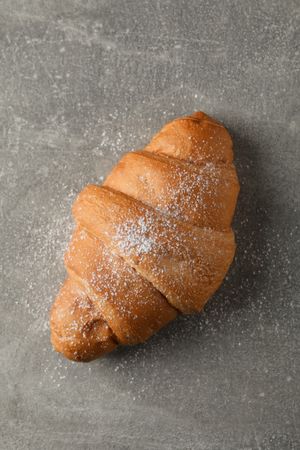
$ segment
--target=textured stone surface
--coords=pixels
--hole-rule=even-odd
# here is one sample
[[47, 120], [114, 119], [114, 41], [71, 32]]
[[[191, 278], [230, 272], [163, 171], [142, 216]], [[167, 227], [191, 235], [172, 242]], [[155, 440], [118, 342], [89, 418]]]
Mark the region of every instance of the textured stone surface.
[[[297, 1], [171, 0], [52, 0], [0, 0], [0, 215], [1, 219], [0, 388], [0, 449], [121, 449], [282, 450], [299, 448], [299, 380], [297, 376], [297, 357], [299, 362], [299, 244], [299, 80], [297, 44]], [[62, 256], [72, 228], [70, 206], [76, 194], [86, 183], [100, 181], [124, 150], [141, 147], [166, 120], [196, 110], [203, 110], [223, 121], [234, 137], [237, 166], [242, 186], [235, 226], [238, 244], [237, 258], [226, 282], [201, 315], [181, 318], [144, 345], [121, 349], [102, 360], [85, 365], [68, 363], [51, 350], [47, 320], [49, 307], [64, 277]]]

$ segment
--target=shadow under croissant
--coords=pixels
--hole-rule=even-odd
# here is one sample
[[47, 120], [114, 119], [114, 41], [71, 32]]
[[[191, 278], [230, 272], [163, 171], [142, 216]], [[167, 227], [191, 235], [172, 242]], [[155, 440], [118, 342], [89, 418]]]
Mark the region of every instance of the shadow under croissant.
[[[201, 340], [209, 329], [215, 334], [227, 335], [234, 334], [239, 325], [245, 331], [256, 322], [251, 319], [264, 306], [262, 302], [270, 302], [268, 291], [270, 279], [269, 274], [269, 262], [272, 257], [268, 244], [268, 237], [272, 231], [272, 190], [266, 184], [267, 175], [265, 171], [264, 158], [266, 154], [266, 146], [271, 147], [275, 136], [268, 136], [268, 132], [261, 123], [232, 120], [234, 125], [230, 128], [230, 121], [227, 117], [224, 122], [233, 138], [235, 154], [235, 162], [240, 182], [241, 188], [233, 225], [236, 237], [237, 249], [234, 261], [222, 285], [200, 314], [191, 316], [181, 316], [150, 339], [146, 343], [131, 347], [124, 347], [120, 346], [112, 353], [105, 357], [115, 363], [126, 357], [132, 358], [143, 349], [148, 352], [156, 352], [158, 347], [166, 346], [168, 352], [178, 352], [178, 359], [183, 351], [193, 351], [193, 345], [197, 348], [201, 347]], [[262, 136], [261, 141], [253, 139], [253, 136]]]

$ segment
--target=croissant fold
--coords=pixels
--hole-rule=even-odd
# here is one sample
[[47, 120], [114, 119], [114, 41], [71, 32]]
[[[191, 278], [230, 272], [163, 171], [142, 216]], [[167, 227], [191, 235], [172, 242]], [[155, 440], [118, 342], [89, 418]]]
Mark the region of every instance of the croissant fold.
[[167, 123], [143, 150], [127, 153], [111, 171], [102, 186], [88, 185], [78, 196], [73, 206], [76, 227], [65, 256], [65, 264], [68, 275], [51, 309], [51, 338], [54, 348], [68, 358], [77, 361], [89, 361], [114, 350], [117, 345], [131, 345], [143, 342], [180, 314], [198, 313], [221, 284], [233, 259], [235, 251], [235, 241], [231, 225], [239, 190], [239, 184], [233, 161], [232, 139], [226, 129], [214, 119], [200, 112]]

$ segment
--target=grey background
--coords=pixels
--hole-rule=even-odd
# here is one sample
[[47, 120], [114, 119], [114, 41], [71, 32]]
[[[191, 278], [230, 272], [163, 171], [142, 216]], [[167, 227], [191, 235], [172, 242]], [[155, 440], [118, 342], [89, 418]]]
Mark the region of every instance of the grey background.
[[[222, 0], [185, 1], [107, 0], [0, 0], [0, 215], [1, 219], [0, 388], [0, 449], [135, 449], [272, 450], [299, 449], [299, 380], [297, 376], [299, 337], [299, 206], [299, 49], [298, 21], [300, 4], [295, 0], [238, 1]], [[63, 255], [73, 227], [70, 211], [71, 202], [86, 183], [100, 181], [124, 151], [143, 146], [165, 121], [196, 110], [203, 110], [223, 121], [233, 135], [241, 192], [234, 227], [237, 234], [238, 250], [235, 262], [223, 286], [199, 316], [181, 318], [143, 345], [118, 350], [106, 358], [89, 364], [71, 364], [52, 351], [49, 341], [48, 310], [64, 278]]]

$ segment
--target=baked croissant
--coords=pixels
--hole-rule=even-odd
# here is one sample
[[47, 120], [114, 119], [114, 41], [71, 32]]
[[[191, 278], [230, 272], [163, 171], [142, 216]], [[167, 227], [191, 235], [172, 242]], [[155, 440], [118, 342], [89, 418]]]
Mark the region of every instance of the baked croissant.
[[108, 176], [102, 186], [89, 185], [78, 196], [73, 206], [76, 228], [65, 256], [65, 264], [68, 275], [51, 310], [51, 338], [54, 348], [70, 359], [78, 361], [89, 361], [115, 349], [117, 345], [131, 345], [143, 342], [160, 329], [181, 314], [187, 314], [199, 312], [221, 283], [233, 259], [235, 251], [235, 242], [231, 224], [239, 190], [239, 183], [233, 161], [232, 141], [228, 132], [220, 123], [200, 111], [192, 115], [177, 119], [165, 125], [162, 129], [143, 150], [127, 153], [119, 162]]

